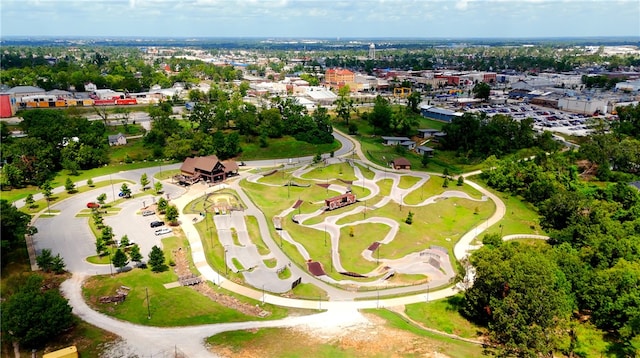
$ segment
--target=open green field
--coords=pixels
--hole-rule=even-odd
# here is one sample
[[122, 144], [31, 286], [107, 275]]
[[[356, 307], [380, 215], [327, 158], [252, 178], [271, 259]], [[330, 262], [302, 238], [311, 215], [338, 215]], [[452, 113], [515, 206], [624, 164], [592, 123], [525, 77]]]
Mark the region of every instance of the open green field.
[[485, 333], [484, 329], [470, 322], [459, 314], [459, 308], [463, 299], [462, 293], [446, 299], [412, 304], [404, 306], [406, 315], [415, 321], [420, 323], [427, 327], [466, 338], [470, 338], [474, 339]]
[[268, 146], [265, 148], [261, 148], [258, 142], [257, 138], [250, 143], [246, 142], [246, 137], [241, 143], [242, 153], [238, 156], [238, 160], [274, 159], [287, 158], [295, 158], [303, 156], [311, 156], [320, 153], [328, 153], [340, 149], [340, 143], [336, 140], [332, 143], [319, 145], [298, 141], [292, 137], [286, 136], [281, 138], [271, 138], [267, 139]]
[[499, 192], [487, 186], [477, 175], [469, 179], [476, 182], [497, 196], [505, 203], [506, 211], [504, 218], [498, 224], [491, 227], [487, 232], [490, 234], [495, 233], [504, 235], [519, 234], [525, 234], [548, 235], [540, 226], [539, 215], [533, 205], [515, 196], [505, 193]]
[[[393, 182], [390, 178], [379, 180], [377, 184], [381, 190], [381, 194], [371, 199], [328, 212], [304, 221], [305, 225], [321, 224], [328, 216], [337, 215], [354, 210], [359, 206], [367, 205], [368, 209], [366, 215], [362, 213], [352, 214], [339, 220], [336, 224], [343, 225], [374, 216], [390, 218], [399, 223], [400, 229], [393, 241], [380, 247], [382, 259], [397, 259], [433, 245], [443, 246], [451, 250], [462, 234], [486, 220], [496, 210], [492, 201], [475, 201], [459, 198], [447, 198], [426, 206], [410, 207], [391, 202], [378, 209], [370, 208], [390, 193]], [[288, 194], [285, 187], [269, 187], [266, 191], [264, 185], [243, 181], [241, 184], [254, 203], [262, 209], [268, 219], [278, 215], [293, 204], [298, 197], [304, 202], [299, 211], [306, 213], [314, 212], [323, 207], [322, 199], [332, 195], [324, 189], [316, 185], [306, 188], [291, 187], [293, 194]], [[360, 224], [343, 228], [338, 249], [345, 269], [352, 272], [367, 273], [375, 269], [378, 264], [363, 259], [361, 254], [372, 242], [382, 240], [390, 228], [380, 224]], [[299, 213], [295, 210], [282, 220], [284, 228], [292, 237], [306, 248], [312, 260], [320, 262], [329, 276], [336, 279], [345, 279], [342, 275], [333, 271], [330, 253], [330, 239], [321, 228], [317, 230], [293, 223], [292, 218]], [[422, 194], [425, 199], [429, 196], [441, 193], [446, 189], [442, 187], [443, 178], [433, 175], [422, 187], [411, 192], [406, 198], [406, 202], [421, 202], [418, 197]], [[283, 243], [283, 248], [295, 263], [306, 270], [306, 264], [293, 245]], [[473, 198], [480, 199], [481, 194], [468, 185], [458, 187], [453, 183], [449, 190], [458, 190], [470, 194]], [[404, 186], [409, 187], [417, 183], [420, 178], [408, 175]], [[413, 224], [409, 225], [404, 222], [410, 210], [414, 215]], [[319, 173], [329, 172], [335, 175], [338, 166], [329, 166]], [[314, 170], [305, 177], [311, 180]], [[372, 279], [354, 278], [356, 280], [367, 281]], [[354, 237], [349, 236], [353, 227]], [[324, 179], [331, 182], [332, 177]]]
[[[83, 289], [83, 295], [91, 307], [110, 316], [137, 324], [157, 326], [180, 326], [226, 322], [235, 322], [253, 320], [264, 320], [263, 318], [244, 315], [238, 311], [221, 305], [196, 291], [188, 287], [181, 287], [166, 289], [163, 284], [177, 281], [177, 275], [171, 270], [160, 273], [154, 273], [149, 269], [135, 269], [129, 272], [113, 275], [93, 276], [85, 282]], [[115, 294], [117, 288], [124, 286], [131, 288], [125, 301], [119, 305], [107, 304], [102, 304], [97, 301], [99, 297]], [[180, 245], [176, 238], [163, 240], [163, 250], [168, 262], [172, 252]], [[287, 309], [266, 305], [264, 309], [273, 313], [266, 319], [276, 319], [286, 317]], [[149, 307], [152, 319], [148, 319], [146, 295], [147, 289], [149, 296]], [[241, 298], [244, 302], [253, 303], [259, 303], [247, 298]]]
[[421, 203], [430, 197], [441, 194], [444, 192], [449, 190], [454, 191], [461, 191], [467, 193], [473, 198], [478, 200], [482, 197], [481, 193], [467, 184], [463, 184], [462, 186], [458, 186], [454, 180], [450, 180], [447, 188], [443, 187], [444, 177], [432, 175], [424, 184], [403, 197], [404, 203], [408, 205], [416, 205]]
[[327, 166], [319, 165], [312, 170], [304, 174], [302, 177], [306, 179], [327, 180], [341, 179], [343, 180], [352, 181], [357, 180], [357, 177], [355, 176], [353, 167], [345, 162], [333, 164]]
[[[340, 235], [341, 234], [339, 246], [339, 250], [341, 262], [346, 271], [366, 274], [380, 266], [374, 261], [368, 261], [360, 254], [366, 249], [375, 241], [380, 241], [390, 232], [390, 227], [386, 225], [377, 223], [366, 223], [358, 225], [341, 227]], [[353, 236], [351, 236], [351, 228], [353, 228]]]

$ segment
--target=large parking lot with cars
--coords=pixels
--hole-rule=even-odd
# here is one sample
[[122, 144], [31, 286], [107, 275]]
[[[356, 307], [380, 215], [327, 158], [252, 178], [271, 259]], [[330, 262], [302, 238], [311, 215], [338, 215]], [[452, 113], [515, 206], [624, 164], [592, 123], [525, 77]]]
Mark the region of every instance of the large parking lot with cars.
[[589, 117], [581, 114], [566, 112], [556, 109], [552, 109], [525, 103], [518, 103], [516, 104], [493, 104], [479, 105], [474, 108], [466, 108], [462, 110], [474, 113], [484, 113], [489, 116], [493, 116], [499, 114], [508, 115], [517, 120], [529, 118], [534, 119], [534, 128], [541, 131], [546, 130], [579, 136], [584, 136], [590, 134]]

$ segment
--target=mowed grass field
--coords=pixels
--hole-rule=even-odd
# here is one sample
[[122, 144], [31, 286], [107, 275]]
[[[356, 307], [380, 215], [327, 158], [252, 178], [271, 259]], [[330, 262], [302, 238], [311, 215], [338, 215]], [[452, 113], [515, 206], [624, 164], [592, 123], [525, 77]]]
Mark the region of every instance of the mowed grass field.
[[[360, 212], [351, 214], [338, 220], [337, 225], [344, 225], [375, 216], [389, 218], [397, 222], [400, 227], [399, 232], [391, 242], [380, 247], [382, 259], [398, 259], [408, 254], [428, 248], [432, 245], [438, 245], [452, 250], [454, 245], [464, 233], [488, 219], [496, 209], [492, 201], [476, 201], [462, 198], [443, 198], [427, 206], [409, 207], [392, 201], [377, 209], [371, 208], [391, 192], [393, 182], [391, 178], [384, 179], [384, 175], [376, 184], [380, 187], [380, 194], [371, 199], [328, 212], [304, 221], [305, 225], [321, 224], [327, 217], [347, 213], [363, 206], [367, 206], [366, 214]], [[307, 188], [291, 187], [271, 187], [244, 181], [240, 183], [256, 205], [262, 209], [268, 220], [279, 215], [299, 198], [304, 201], [299, 210], [295, 210], [282, 219], [283, 226], [295, 240], [304, 246], [313, 261], [320, 262], [329, 276], [339, 280], [345, 277], [332, 270], [331, 245], [330, 236], [320, 227], [315, 229], [296, 224], [292, 219], [299, 213], [311, 213], [323, 208], [323, 199], [336, 194], [314, 184]], [[361, 254], [372, 242], [383, 240], [390, 229], [388, 225], [366, 223], [342, 227], [338, 249], [341, 259], [341, 263], [345, 270], [365, 274], [377, 268], [376, 262], [365, 260]], [[417, 204], [431, 196], [440, 194], [446, 190], [455, 190], [465, 192], [475, 199], [480, 200], [481, 194], [468, 185], [457, 186], [452, 180], [448, 189], [442, 187], [444, 180], [441, 176], [432, 176], [422, 186], [412, 191], [403, 198], [406, 203]], [[305, 175], [310, 182], [314, 179], [313, 172], [322, 176], [328, 173], [334, 175], [341, 170], [344, 176], [351, 167], [346, 164], [342, 170], [339, 164], [315, 169]], [[306, 269], [306, 263], [295, 247], [284, 242], [282, 246], [285, 251], [300, 267]], [[419, 182], [422, 178], [408, 175], [400, 180], [402, 186], [408, 188]], [[410, 210], [414, 214], [412, 225], [404, 223]], [[333, 178], [326, 176], [324, 180], [331, 183]], [[366, 282], [372, 278], [355, 278]], [[352, 228], [354, 236], [350, 236]]]
[[[112, 275], [93, 276], [86, 281], [83, 287], [83, 294], [87, 302], [93, 309], [113, 317], [141, 325], [162, 326], [182, 326], [212, 323], [233, 322], [282, 318], [287, 316], [289, 310], [279, 307], [266, 305], [264, 309], [273, 313], [266, 318], [245, 315], [234, 309], [223, 306], [189, 287], [165, 288], [164, 284], [177, 281], [177, 276], [170, 267], [167, 271], [160, 273], [155, 273], [148, 269], [134, 269], [128, 272]], [[114, 295], [122, 285], [130, 288], [129, 294], [124, 302], [117, 305], [111, 304], [102, 304], [98, 302], [99, 297]], [[174, 237], [163, 239], [163, 249], [167, 263], [172, 256], [172, 251], [180, 247], [185, 247], [189, 242]], [[243, 302], [250, 304], [256, 304], [259, 302], [240, 296], [234, 296]], [[151, 314], [151, 319], [148, 319], [147, 303]], [[149, 301], [146, 300], [148, 290]]]

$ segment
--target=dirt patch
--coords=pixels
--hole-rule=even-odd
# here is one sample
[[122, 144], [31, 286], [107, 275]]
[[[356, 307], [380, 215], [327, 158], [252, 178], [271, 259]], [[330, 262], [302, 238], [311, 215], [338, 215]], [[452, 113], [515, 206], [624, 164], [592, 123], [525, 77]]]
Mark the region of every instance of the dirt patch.
[[[264, 317], [268, 316], [272, 313], [264, 310], [260, 307], [245, 303], [231, 296], [219, 293], [205, 282], [200, 283], [189, 287], [206, 296], [218, 303], [226, 307], [234, 309], [246, 315], [257, 317]], [[174, 270], [179, 277], [187, 276], [192, 274], [191, 269], [190, 271], [186, 250], [177, 249], [179, 250], [174, 251], [174, 262], [176, 263]]]
[[215, 353], [221, 357], [234, 358], [256, 358], [290, 356], [300, 356], [306, 352], [308, 356], [313, 356], [313, 352], [322, 352], [321, 346], [331, 346], [346, 357], [404, 357], [409, 356], [435, 358], [449, 358], [445, 354], [438, 352], [442, 349], [427, 339], [405, 331], [388, 327], [385, 320], [373, 315], [365, 315], [368, 322], [355, 325], [337, 330], [333, 329], [327, 330], [314, 328], [306, 326], [280, 329], [273, 334], [262, 336], [256, 335], [256, 340], [251, 340], [240, 349], [223, 346], [213, 347]]

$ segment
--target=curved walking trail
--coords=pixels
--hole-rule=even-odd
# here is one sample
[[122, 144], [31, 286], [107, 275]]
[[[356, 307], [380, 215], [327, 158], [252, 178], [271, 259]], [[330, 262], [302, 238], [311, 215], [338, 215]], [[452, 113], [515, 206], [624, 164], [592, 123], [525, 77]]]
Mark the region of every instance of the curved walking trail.
[[[164, 328], [144, 326], [118, 320], [92, 310], [84, 301], [82, 294], [82, 281], [90, 275], [106, 273], [103, 266], [92, 265], [85, 262], [81, 252], [76, 252], [63, 256], [74, 276], [62, 284], [61, 289], [72, 305], [73, 312], [89, 323], [120, 335], [126, 343], [123, 355], [149, 356], [155, 352], [171, 351], [176, 347], [188, 357], [214, 356], [203, 343], [205, 338], [224, 331], [266, 327], [284, 327], [302, 325], [313, 327], [339, 327], [361, 323], [365, 320], [358, 309], [390, 307], [445, 298], [460, 292], [452, 286], [440, 290], [423, 292], [429, 287], [422, 285], [384, 290], [383, 295], [408, 294], [400, 297], [379, 298], [380, 291], [359, 292], [355, 293], [339, 289], [319, 279], [294, 265], [290, 266], [292, 277], [300, 277], [326, 291], [331, 299], [327, 301], [317, 301], [286, 298], [232, 282], [213, 270], [206, 262], [201, 240], [192, 220], [194, 216], [180, 213], [181, 227], [189, 241], [194, 264], [205, 279], [232, 291], [270, 304], [299, 308], [326, 310], [322, 313], [271, 321], [228, 323], [197, 326]], [[399, 175], [368, 161], [362, 152], [359, 143], [336, 130], [334, 134], [344, 146], [336, 154], [340, 156], [357, 156], [367, 165], [384, 172], [384, 177], [394, 180], [391, 192], [384, 200], [402, 203], [404, 195], [428, 179], [429, 173], [409, 172], [413, 175], [423, 177], [420, 182], [408, 189], [398, 189]], [[464, 234], [456, 244], [453, 251], [455, 258], [461, 260], [468, 256], [473, 239], [503, 218], [506, 210], [504, 203], [496, 196], [473, 182], [464, 181], [497, 205], [494, 214], [485, 222]], [[267, 219], [238, 185], [239, 179], [227, 184], [238, 193], [247, 208], [242, 217], [249, 215], [257, 218], [261, 236], [279, 265], [289, 260], [270, 234]], [[180, 208], [196, 198], [216, 189], [196, 185], [188, 190], [165, 184], [165, 189], [171, 191], [171, 201]], [[159, 168], [146, 168], [95, 178], [93, 182], [115, 179], [127, 179], [137, 182], [144, 171], [152, 178]], [[35, 224], [39, 229], [38, 237], [48, 235], [54, 237], [66, 231], [64, 226], [58, 227], [50, 224], [55, 220], [49, 218], [36, 220]], [[93, 245], [93, 235], [87, 232], [80, 234], [75, 232], [59, 248], [61, 253], [70, 246], [86, 247], [88, 242]], [[74, 214], [84, 206], [87, 199], [97, 191], [92, 191], [55, 204], [51, 207], [71, 207]], [[360, 178], [371, 193], [367, 198], [372, 198], [380, 192], [376, 184], [379, 173], [372, 179]], [[38, 249], [49, 248], [54, 241], [44, 238], [34, 243]], [[246, 164], [256, 166], [270, 166], [279, 161], [270, 160]], [[368, 222], [381, 222], [393, 228], [394, 224], [379, 218], [367, 218]], [[331, 230], [332, 242], [338, 239], [339, 227], [334, 226]], [[234, 218], [235, 214], [230, 214], [228, 229], [238, 227]], [[295, 243], [287, 233], [282, 232], [282, 239]], [[101, 188], [109, 196], [116, 196], [109, 188]], [[344, 187], [331, 185], [330, 189], [340, 192]], [[165, 170], [178, 168], [179, 164], [164, 167]], [[387, 202], [381, 202], [371, 207], [381, 207]], [[290, 160], [283, 159], [278, 162], [286, 165]], [[25, 203], [21, 200], [15, 204], [19, 207]], [[63, 188], [55, 188], [54, 193], [61, 192]], [[334, 224], [340, 217], [336, 217], [331, 220]], [[339, 255], [334, 262], [339, 266]], [[75, 244], [82, 239], [83, 245]], [[426, 205], [428, 200], [417, 205]], [[40, 198], [40, 194], [35, 196], [36, 201]], [[319, 228], [317, 224], [310, 227]]]

